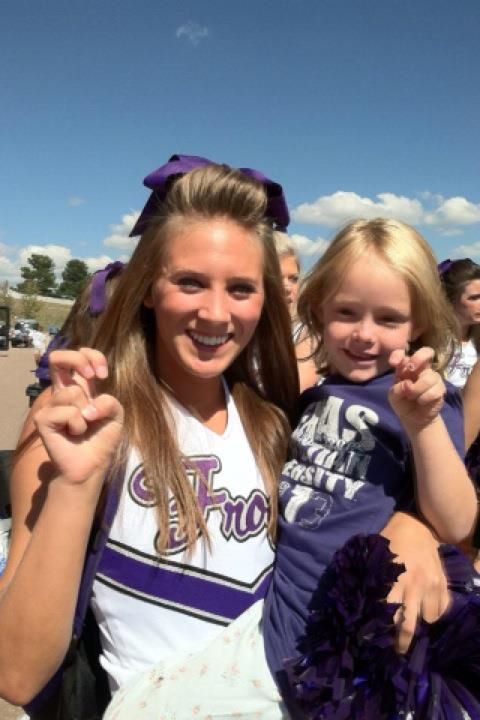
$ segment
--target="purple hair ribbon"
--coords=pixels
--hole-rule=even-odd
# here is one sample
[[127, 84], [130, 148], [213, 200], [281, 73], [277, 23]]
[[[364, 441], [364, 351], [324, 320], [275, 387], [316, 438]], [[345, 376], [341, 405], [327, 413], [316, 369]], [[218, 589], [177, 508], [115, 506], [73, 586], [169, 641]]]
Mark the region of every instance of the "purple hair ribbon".
[[[168, 191], [171, 180], [176, 176], [184, 175], [194, 169], [214, 164], [211, 160], [198, 156], [182, 155], [176, 154], [171, 156], [168, 162], [145, 177], [143, 184], [152, 190], [151, 194], [130, 234], [131, 237], [141, 235], [149, 224], [150, 219], [158, 210], [158, 205], [165, 197]], [[290, 219], [287, 205], [281, 185], [271, 180], [259, 171], [248, 168], [238, 168], [243, 174], [256, 180], [264, 186], [267, 196], [267, 205], [266, 214], [275, 224], [276, 229], [285, 231], [289, 223]]]
[[49, 386], [51, 383], [49, 368], [49, 354], [54, 350], [65, 348], [68, 344], [68, 339], [60, 333], [58, 333], [52, 338], [45, 351], [40, 358], [36, 369], [35, 374], [42, 388]]
[[106, 302], [105, 288], [107, 280], [120, 272], [124, 268], [124, 263], [118, 260], [109, 264], [104, 268], [94, 273], [91, 284], [89, 303], [89, 313], [94, 316], [101, 314], [105, 308]]
[[440, 275], [442, 275], [449, 270], [453, 263], [454, 262], [450, 259], [445, 259], [437, 265], [437, 268]]

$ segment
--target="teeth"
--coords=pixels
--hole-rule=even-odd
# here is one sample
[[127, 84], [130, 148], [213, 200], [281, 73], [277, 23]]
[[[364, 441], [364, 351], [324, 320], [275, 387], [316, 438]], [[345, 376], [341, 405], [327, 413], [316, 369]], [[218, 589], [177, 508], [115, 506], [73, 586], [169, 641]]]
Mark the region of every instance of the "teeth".
[[212, 346], [220, 345], [224, 343], [228, 340], [228, 334], [220, 336], [206, 336], [198, 334], [190, 330], [190, 334], [193, 339], [198, 342], [205, 345]]

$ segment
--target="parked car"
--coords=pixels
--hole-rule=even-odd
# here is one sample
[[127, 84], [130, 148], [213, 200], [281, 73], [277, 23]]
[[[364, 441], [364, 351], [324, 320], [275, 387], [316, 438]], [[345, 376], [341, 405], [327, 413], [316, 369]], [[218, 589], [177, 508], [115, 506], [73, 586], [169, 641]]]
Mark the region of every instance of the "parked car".
[[0, 323], [0, 349], [8, 349], [8, 327], [5, 323]]
[[10, 338], [12, 347], [20, 347], [18, 346], [30, 347], [33, 345], [33, 341], [31, 333], [31, 330], [38, 329], [39, 325], [38, 321], [31, 319], [20, 319], [16, 321], [13, 329], [10, 334]]
[[10, 308], [7, 306], [0, 306], [0, 350], [8, 350], [9, 346], [10, 330]]

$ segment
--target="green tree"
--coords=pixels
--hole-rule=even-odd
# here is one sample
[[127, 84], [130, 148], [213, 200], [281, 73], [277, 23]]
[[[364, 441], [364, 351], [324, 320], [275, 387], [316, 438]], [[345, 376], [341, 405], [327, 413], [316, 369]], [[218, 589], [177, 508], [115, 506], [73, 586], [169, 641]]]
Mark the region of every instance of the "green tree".
[[23, 293], [27, 292], [27, 282], [35, 283], [37, 293], [42, 295], [51, 296], [55, 294], [56, 287], [56, 283], [54, 271], [54, 261], [48, 256], [34, 253], [26, 260], [30, 265], [21, 267], [21, 274], [24, 281], [17, 286], [17, 290]]
[[77, 259], [73, 259], [68, 261], [62, 274], [62, 281], [58, 288], [58, 294], [67, 297], [74, 299], [78, 296], [85, 285], [89, 277], [88, 267], [84, 261]]
[[2, 281], [0, 284], [0, 305], [7, 306], [12, 310], [13, 304], [13, 298], [9, 294], [9, 285], [8, 281]]
[[24, 318], [35, 318], [40, 309], [41, 305], [40, 301], [38, 300], [37, 293], [38, 288], [35, 282], [27, 279], [22, 285], [24, 285], [23, 296], [20, 302], [21, 313]]

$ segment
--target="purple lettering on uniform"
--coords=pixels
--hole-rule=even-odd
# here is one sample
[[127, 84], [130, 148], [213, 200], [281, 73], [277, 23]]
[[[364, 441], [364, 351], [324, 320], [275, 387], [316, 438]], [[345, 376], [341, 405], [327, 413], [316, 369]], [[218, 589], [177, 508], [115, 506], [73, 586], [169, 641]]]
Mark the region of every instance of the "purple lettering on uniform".
[[227, 539], [233, 536], [240, 541], [246, 540], [250, 537], [258, 535], [266, 525], [268, 514], [268, 505], [264, 494], [259, 490], [254, 490], [248, 498], [238, 497], [235, 500], [229, 499], [223, 506], [222, 532]]
[[246, 520], [245, 525], [249, 533], [254, 534], [258, 533], [261, 528], [265, 525], [268, 515], [268, 507], [266, 499], [264, 495], [258, 491], [252, 495], [250, 501], [247, 505], [246, 512]]
[[156, 504], [155, 497], [150, 484], [145, 477], [143, 466], [139, 465], [132, 473], [128, 482], [128, 490], [131, 497], [134, 502], [145, 507], [150, 507]]
[[[225, 489], [214, 493], [213, 488], [214, 475], [221, 471], [221, 462], [217, 456], [191, 456], [184, 463], [187, 474], [190, 479], [198, 501], [199, 507], [203, 510], [203, 514], [206, 520], [209, 512], [215, 509], [220, 509], [227, 497]], [[186, 540], [184, 532], [178, 526], [178, 514], [175, 502], [172, 498], [170, 505], [170, 516], [169, 539], [167, 553], [177, 553], [186, 548]]]
[[197, 493], [198, 504], [203, 511], [206, 518], [210, 509], [221, 505], [226, 499], [226, 492], [223, 490], [217, 493], [213, 492], [213, 483], [214, 475], [220, 472], [221, 468], [221, 464], [219, 458], [215, 456], [210, 456], [206, 457], [196, 457], [194, 460], [194, 467], [187, 466], [187, 473], [193, 475], [193, 483]]
[[[219, 512], [220, 531], [227, 541], [232, 538], [240, 542], [260, 534], [267, 525], [269, 509], [266, 494], [259, 489], [252, 490], [248, 498], [240, 496], [232, 497], [228, 489], [222, 488], [214, 489], [215, 476], [221, 472], [221, 461], [217, 456], [190, 456], [184, 460], [185, 469], [206, 522], [211, 512]], [[128, 491], [134, 502], [144, 507], [152, 507], [157, 503], [150, 483], [146, 480], [143, 468], [140, 464], [133, 472], [128, 482]], [[169, 505], [169, 537], [166, 555], [178, 553], [186, 549], [187, 545], [184, 529], [179, 526], [177, 502], [170, 494]], [[155, 539], [155, 548], [158, 537], [158, 532]], [[196, 537], [200, 537], [199, 529]]]

